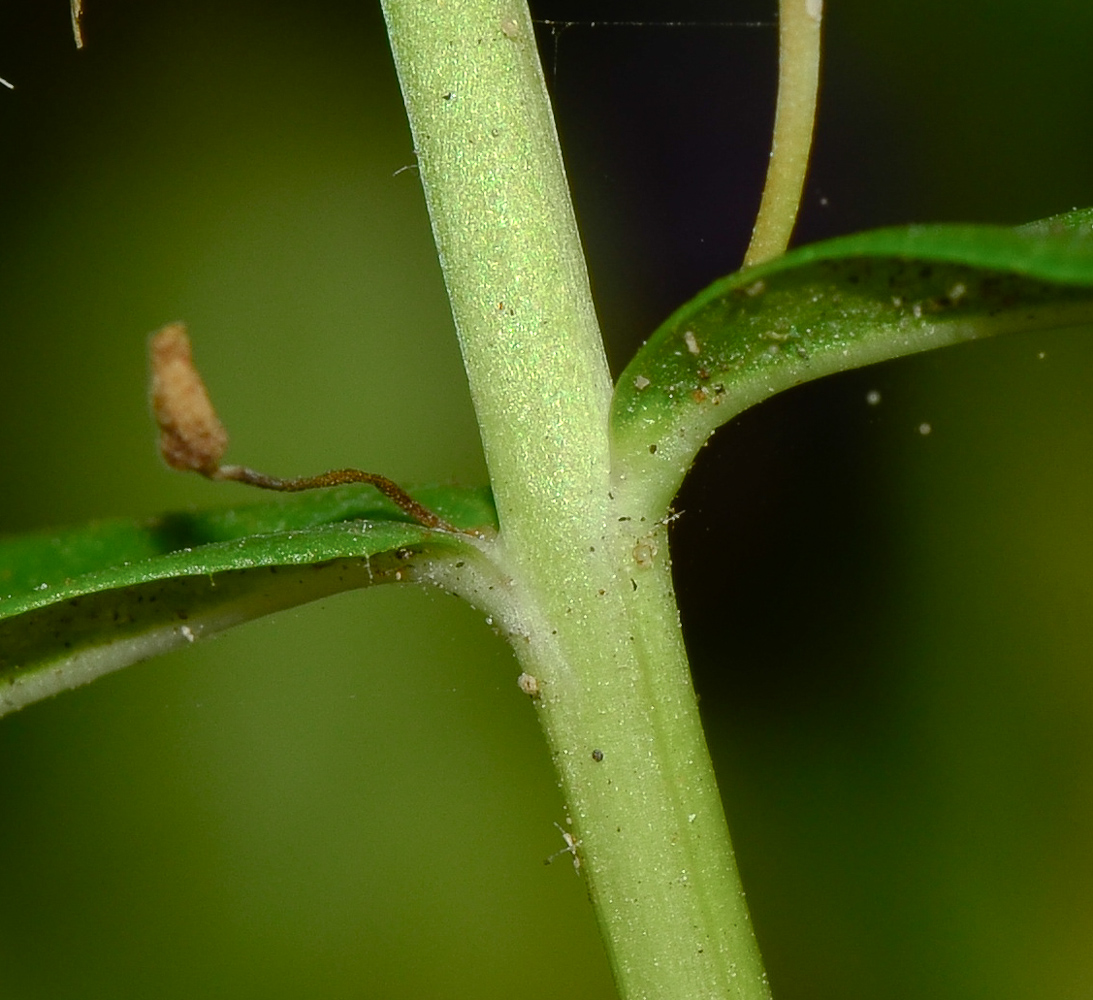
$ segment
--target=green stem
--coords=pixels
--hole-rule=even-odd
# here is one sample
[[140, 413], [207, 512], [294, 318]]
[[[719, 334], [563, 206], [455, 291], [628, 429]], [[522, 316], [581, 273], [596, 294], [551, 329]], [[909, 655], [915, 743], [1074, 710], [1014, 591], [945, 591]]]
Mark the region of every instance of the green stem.
[[538, 562], [542, 551], [570, 552], [591, 518], [602, 521], [609, 498], [608, 423], [611, 384], [529, 13], [524, 0], [384, 0], [384, 10], [411, 126], [423, 184], [477, 414], [507, 555], [544, 586], [581, 570], [581, 557], [547, 567]]
[[663, 512], [641, 509], [626, 498], [639, 494], [612, 478], [608, 425], [611, 388], [552, 117], [525, 0], [383, 0], [435, 235], [481, 429], [499, 516], [500, 536], [478, 544], [500, 569], [506, 592], [450, 584], [503, 617], [524, 671], [537, 679], [535, 702], [559, 773], [579, 858], [621, 994], [626, 1000], [706, 997], [764, 1000], [769, 994], [743, 898], [684, 654], [668, 566]]
[[752, 266], [777, 257], [786, 250], [795, 224], [809, 159], [818, 93], [822, 10], [823, 0], [780, 0], [779, 14], [780, 40], [778, 97], [773, 138], [767, 176], [759, 211], [744, 262], [745, 266]]
[[519, 652], [526, 670], [547, 672], [538, 703], [580, 846], [583, 867], [621, 997], [663, 1000], [698, 997], [768, 1000], [769, 988], [742, 891], [722, 807], [693, 692], [673, 594], [665, 528], [662, 523], [646, 535], [640, 526], [616, 535], [615, 589], [598, 596], [600, 619], [592, 636], [582, 628], [560, 636], [559, 647], [569, 639], [568, 662], [555, 665], [532, 643]]

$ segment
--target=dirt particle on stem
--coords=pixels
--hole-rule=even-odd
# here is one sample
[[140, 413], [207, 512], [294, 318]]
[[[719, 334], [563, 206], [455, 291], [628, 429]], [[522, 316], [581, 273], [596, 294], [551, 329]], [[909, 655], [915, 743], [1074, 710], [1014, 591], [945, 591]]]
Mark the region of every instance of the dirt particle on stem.
[[634, 547], [632, 553], [635, 563], [642, 569], [646, 569], [652, 566], [658, 551], [658, 547], [655, 541], [652, 537], [645, 537], [637, 542]]

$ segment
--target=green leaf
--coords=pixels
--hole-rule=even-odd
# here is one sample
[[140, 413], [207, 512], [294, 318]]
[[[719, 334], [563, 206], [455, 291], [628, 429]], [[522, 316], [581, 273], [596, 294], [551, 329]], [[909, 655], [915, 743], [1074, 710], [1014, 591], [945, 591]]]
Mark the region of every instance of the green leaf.
[[770, 395], [821, 376], [929, 349], [1002, 333], [1093, 322], [1093, 210], [1080, 210], [1015, 229], [988, 226], [936, 225], [879, 230], [804, 247], [773, 261], [720, 279], [674, 313], [651, 337], [619, 378], [611, 411], [616, 473], [653, 510], [666, 509], [700, 448], [716, 428]]
[[[346, 590], [389, 582], [429, 581], [473, 590], [483, 565], [482, 542], [471, 536], [431, 530], [413, 522], [368, 487], [351, 486], [282, 498], [265, 504], [211, 512], [169, 514], [143, 523], [115, 520], [78, 528], [0, 540], [0, 715], [129, 664], [259, 616]], [[458, 527], [493, 530], [496, 518], [488, 491], [438, 488], [417, 491], [417, 498]]]

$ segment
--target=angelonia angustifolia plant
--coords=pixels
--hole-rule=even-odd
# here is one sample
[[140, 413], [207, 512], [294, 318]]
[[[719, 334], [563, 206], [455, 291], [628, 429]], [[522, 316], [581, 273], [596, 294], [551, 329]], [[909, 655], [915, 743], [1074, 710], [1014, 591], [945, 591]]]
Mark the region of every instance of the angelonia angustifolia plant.
[[[346, 590], [397, 582], [444, 588], [486, 613], [513, 645], [513, 676], [540, 717], [568, 808], [563, 848], [588, 886], [620, 994], [626, 998], [732, 997], [753, 1000], [769, 996], [694, 699], [669, 571], [667, 530], [673, 499], [700, 449], [718, 427], [770, 395], [831, 373], [975, 338], [1093, 322], [1093, 210], [1074, 211], [1022, 227], [923, 225], [867, 232], [787, 251], [807, 164], [819, 67], [821, 0], [781, 0], [779, 89], [771, 169], [746, 264], [679, 307], [648, 339], [613, 385], [609, 376], [528, 10], [524, 0], [382, 0], [490, 474], [488, 487], [404, 487], [377, 473], [348, 469], [283, 479], [223, 461], [229, 442], [192, 360], [187, 330], [174, 321], [150, 337], [151, 403], [166, 464], [214, 479], [293, 495], [232, 508], [42, 532], [0, 542], [0, 715], [253, 618]], [[80, 40], [80, 3], [73, 2], [73, 23]]]

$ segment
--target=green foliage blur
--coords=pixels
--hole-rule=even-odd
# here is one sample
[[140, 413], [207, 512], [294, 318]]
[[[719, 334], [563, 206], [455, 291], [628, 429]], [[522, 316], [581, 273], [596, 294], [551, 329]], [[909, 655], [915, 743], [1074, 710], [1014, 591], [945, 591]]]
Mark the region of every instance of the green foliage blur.
[[[777, 1000], [1087, 996], [1093, 982], [1093, 463], [1093, 351], [1084, 330], [981, 342], [804, 386], [742, 416], [708, 447], [679, 501], [675, 556], [683, 620], [745, 883]], [[166, 322], [183, 318], [233, 443], [228, 457], [283, 476], [354, 464], [406, 482], [484, 482], [485, 471], [377, 5], [332, 0], [85, 0], [86, 50], [74, 51], [63, 0], [7, 0], [0, 8], [0, 100], [0, 531], [241, 502], [242, 489], [171, 474], [156, 458], [144, 387], [145, 336]], [[0, 721], [0, 999], [611, 997], [610, 979], [582, 883], [559, 850], [564, 809], [511, 656], [480, 617], [441, 594], [385, 588], [300, 609], [116, 675]], [[1093, 82], [1087, 70], [1093, 8], [1076, 0], [889, 3], [831, 0], [819, 135], [798, 240], [910, 221], [1021, 222], [1093, 202]], [[540, 37], [614, 367], [679, 302], [738, 265], [759, 196], [773, 104], [775, 1], [539, 0], [541, 20], [705, 20], [705, 27], [542, 25]]]

